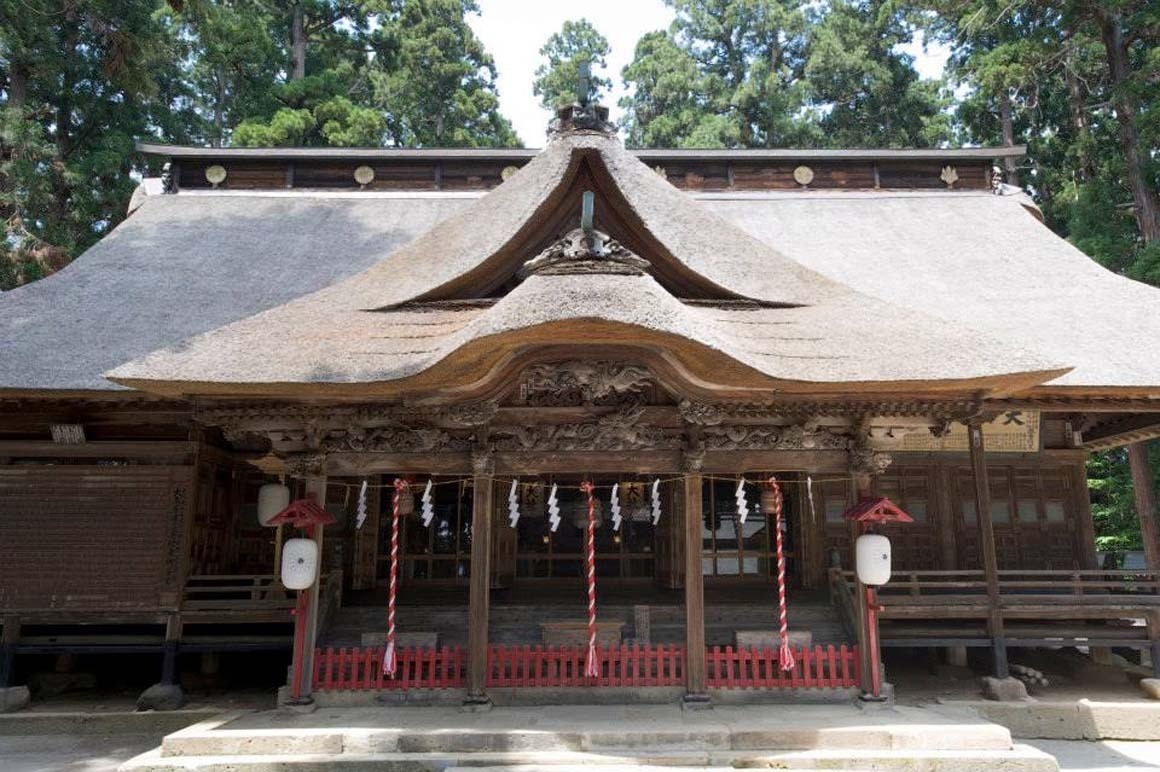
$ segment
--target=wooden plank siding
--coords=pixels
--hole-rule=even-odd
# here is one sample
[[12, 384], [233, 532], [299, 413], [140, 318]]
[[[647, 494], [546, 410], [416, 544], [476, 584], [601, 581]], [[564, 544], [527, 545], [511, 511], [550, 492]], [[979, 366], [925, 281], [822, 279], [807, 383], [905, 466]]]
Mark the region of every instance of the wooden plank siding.
[[[502, 183], [504, 170], [525, 165], [524, 159], [425, 158], [391, 160], [375, 159], [257, 159], [224, 157], [220, 158], [186, 158], [175, 162], [180, 171], [180, 187], [187, 189], [204, 189], [212, 187], [205, 177], [207, 167], [217, 164], [227, 169], [227, 178], [219, 187], [234, 190], [278, 189], [282, 188], [348, 190], [361, 188], [354, 178], [354, 169], [365, 165], [375, 170], [374, 180], [364, 187], [368, 190], [437, 190], [460, 191], [490, 190]], [[926, 160], [808, 160], [745, 158], [729, 159], [671, 158], [646, 161], [676, 187], [692, 191], [775, 190], [805, 189], [794, 178], [794, 169], [807, 165], [814, 174], [809, 189], [947, 189], [940, 175], [944, 166], [953, 165], [959, 177], [953, 189], [985, 190], [990, 188], [991, 162], [982, 159], [941, 161]]]
[[177, 607], [184, 575], [187, 533], [192, 512], [193, 484], [190, 466], [151, 466], [39, 465], [0, 467], [0, 540], [4, 553], [0, 566], [0, 608], [8, 610], [33, 609], [149, 609]]
[[[1005, 460], [991, 457], [988, 464], [997, 555], [999, 569], [1079, 569], [1088, 567], [1081, 518], [1086, 490], [1074, 464], [1053, 464], [1044, 459]], [[895, 569], [922, 571], [981, 567], [973, 476], [965, 458], [910, 458], [896, 453], [895, 463], [873, 482], [873, 494], [888, 496], [916, 519], [916, 523], [888, 525], [881, 529], [891, 539]], [[836, 551], [843, 566], [851, 566], [851, 533], [841, 514], [852, 501], [849, 484], [830, 480], [815, 487], [815, 503], [818, 519], [824, 522], [826, 559]]]

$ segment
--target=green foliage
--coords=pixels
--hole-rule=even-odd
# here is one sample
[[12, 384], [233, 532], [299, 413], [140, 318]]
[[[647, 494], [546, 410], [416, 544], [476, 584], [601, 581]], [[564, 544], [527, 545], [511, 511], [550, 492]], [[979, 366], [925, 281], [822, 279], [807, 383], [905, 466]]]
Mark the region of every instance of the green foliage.
[[[1089, 488], [1091, 495], [1093, 520], [1095, 524], [1097, 550], [1117, 552], [1142, 549], [1141, 533], [1135, 510], [1134, 491], [1125, 448], [1116, 449], [1094, 453], [1089, 460], [1087, 467]], [[1160, 442], [1153, 441], [1149, 445], [1149, 458], [1153, 474], [1153, 487], [1160, 486]]]
[[835, 0], [820, 4], [789, 0], [668, 0], [677, 16], [669, 31], [648, 34], [638, 43], [634, 58], [622, 73], [632, 93], [621, 102], [628, 143], [641, 146], [772, 147], [857, 146], [930, 146], [950, 138], [949, 97], [940, 83], [920, 79], [909, 57], [897, 52], [898, 44], [909, 41], [914, 31], [913, 19], [890, 3]]
[[611, 49], [606, 38], [598, 32], [588, 20], [582, 19], [565, 21], [560, 31], [552, 34], [539, 52], [547, 60], [537, 68], [533, 85], [534, 94], [540, 97], [542, 106], [551, 110], [577, 101], [576, 86], [578, 79], [580, 61], [591, 63], [591, 84], [596, 101], [602, 101], [612, 86], [611, 80], [600, 73], [608, 66], [606, 58]]
[[122, 220], [134, 183], [130, 173], [135, 169], [133, 141], [160, 126], [172, 127], [183, 111], [179, 100], [187, 96], [185, 88], [171, 85], [181, 79], [165, 27], [157, 17], [155, 0], [55, 0], [0, 0], [0, 82], [4, 86], [0, 109], [0, 222], [4, 223], [0, 288], [9, 288], [55, 271]]
[[371, 71], [375, 103], [387, 112], [387, 134], [394, 144], [404, 146], [462, 147], [512, 147], [520, 143], [509, 121], [499, 113], [494, 62], [466, 21], [466, 14], [479, 12], [474, 0], [396, 0], [382, 16], [382, 23], [399, 43], [396, 67]]
[[477, 12], [474, 3], [457, 0], [69, 0], [0, 0], [0, 220], [6, 225], [0, 241], [0, 289], [8, 289], [56, 271], [119, 223], [145, 162], [134, 153], [134, 140], [145, 137], [176, 143], [300, 146], [419, 145], [510, 146], [519, 142], [507, 121], [499, 114], [493, 62], [465, 22], [466, 14]]

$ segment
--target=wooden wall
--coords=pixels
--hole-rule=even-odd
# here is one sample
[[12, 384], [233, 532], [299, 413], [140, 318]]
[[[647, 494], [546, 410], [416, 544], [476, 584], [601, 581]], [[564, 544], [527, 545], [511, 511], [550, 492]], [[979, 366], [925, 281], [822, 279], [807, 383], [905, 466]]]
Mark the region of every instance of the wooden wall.
[[[1082, 461], [1056, 461], [1043, 457], [1023, 457], [1007, 460], [999, 456], [989, 458], [993, 521], [999, 569], [1079, 569], [1093, 567], [1094, 547]], [[982, 568], [971, 468], [966, 457], [910, 457], [896, 453], [894, 465], [874, 481], [874, 494], [888, 496], [917, 520], [912, 524], [887, 526], [883, 531], [891, 538], [895, 570], [935, 570]], [[840, 480], [819, 485], [814, 499], [818, 517], [824, 524], [825, 539], [821, 541], [821, 554], [811, 554], [811, 583], [816, 585], [836, 552], [844, 567], [852, 566], [850, 551], [854, 531], [840, 517], [844, 507], [854, 500], [852, 485]]]
[[187, 466], [30, 465], [26, 466], [0, 466], [0, 542], [4, 552], [0, 564], [0, 608], [17, 609], [73, 608], [82, 609], [176, 607], [180, 593], [193, 498], [191, 468]]

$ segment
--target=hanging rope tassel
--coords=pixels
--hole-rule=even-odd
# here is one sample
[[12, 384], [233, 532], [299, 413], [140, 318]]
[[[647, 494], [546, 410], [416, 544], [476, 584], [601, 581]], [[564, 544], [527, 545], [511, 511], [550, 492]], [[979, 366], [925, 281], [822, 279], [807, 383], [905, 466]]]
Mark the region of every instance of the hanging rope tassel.
[[396, 477], [394, 485], [390, 557], [390, 567], [388, 597], [388, 626], [386, 646], [383, 665], [384, 673], [393, 678], [396, 672], [396, 599], [398, 579], [398, 565], [400, 510], [400, 504], [401, 496], [408, 486], [405, 480]]
[[586, 481], [581, 483], [580, 490], [586, 494], [588, 510], [587, 531], [587, 581], [588, 603], [588, 648], [584, 673], [586, 677], [597, 678], [600, 674], [600, 665], [596, 645], [596, 583], [595, 560], [595, 510], [594, 487], [591, 482]]
[[786, 587], [786, 564], [783, 540], [783, 496], [779, 485], [775, 477], [771, 477], [767, 484], [772, 494], [773, 511], [775, 522], [778, 597], [781, 645], [779, 651], [780, 666], [785, 672], [793, 669], [795, 661], [788, 639], [788, 617]]

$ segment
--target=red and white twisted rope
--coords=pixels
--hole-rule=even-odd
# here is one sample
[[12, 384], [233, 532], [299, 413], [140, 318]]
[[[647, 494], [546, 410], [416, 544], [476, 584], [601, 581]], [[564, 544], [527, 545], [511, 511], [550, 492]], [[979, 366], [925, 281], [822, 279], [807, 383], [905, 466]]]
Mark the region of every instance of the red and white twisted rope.
[[595, 511], [594, 486], [590, 481], [581, 482], [580, 489], [586, 494], [588, 509], [587, 532], [587, 557], [588, 627], [588, 648], [585, 667], [585, 676], [594, 678], [600, 676], [600, 667], [596, 646], [596, 584], [595, 561]]
[[773, 510], [775, 525], [778, 595], [779, 609], [780, 634], [781, 642], [779, 652], [780, 665], [783, 670], [788, 671], [793, 669], [795, 662], [788, 638], [788, 615], [786, 589], [786, 564], [783, 541], [783, 496], [779, 485], [775, 477], [771, 477], [767, 483], [773, 494]]
[[394, 677], [396, 670], [396, 601], [398, 578], [398, 562], [400, 519], [400, 504], [401, 496], [408, 486], [405, 480], [396, 477], [394, 484], [390, 556], [390, 567], [388, 597], [388, 625], [386, 645], [383, 667], [385, 673], [390, 677]]

